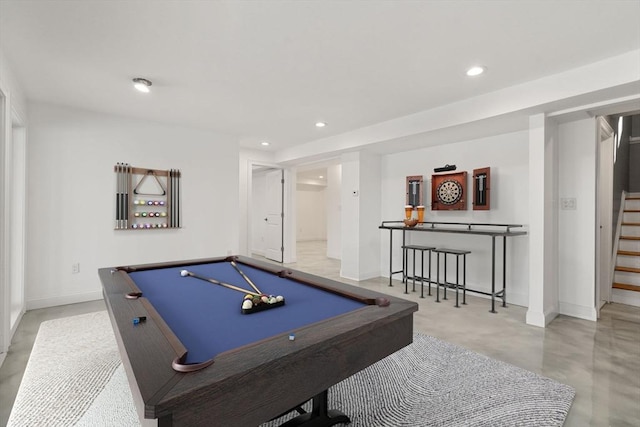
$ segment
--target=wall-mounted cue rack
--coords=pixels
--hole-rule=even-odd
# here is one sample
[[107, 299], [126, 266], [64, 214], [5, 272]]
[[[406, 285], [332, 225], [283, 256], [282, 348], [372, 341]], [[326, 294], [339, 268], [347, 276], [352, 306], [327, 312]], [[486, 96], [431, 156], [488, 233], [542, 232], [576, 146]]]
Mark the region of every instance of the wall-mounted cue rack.
[[116, 175], [116, 193], [115, 230], [137, 230], [167, 228], [181, 228], [180, 190], [180, 183], [181, 173], [178, 169], [162, 170], [133, 167], [126, 163], [117, 163], [114, 168]]

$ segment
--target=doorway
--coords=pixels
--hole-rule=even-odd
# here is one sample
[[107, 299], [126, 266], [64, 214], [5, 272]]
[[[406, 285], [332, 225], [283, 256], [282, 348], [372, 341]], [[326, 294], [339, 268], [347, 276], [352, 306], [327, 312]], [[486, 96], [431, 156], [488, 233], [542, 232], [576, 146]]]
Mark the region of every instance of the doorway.
[[317, 266], [328, 264], [334, 269], [340, 270], [340, 265], [342, 246], [341, 233], [341, 164], [339, 158], [298, 166], [296, 176], [296, 227], [297, 259], [302, 265]]

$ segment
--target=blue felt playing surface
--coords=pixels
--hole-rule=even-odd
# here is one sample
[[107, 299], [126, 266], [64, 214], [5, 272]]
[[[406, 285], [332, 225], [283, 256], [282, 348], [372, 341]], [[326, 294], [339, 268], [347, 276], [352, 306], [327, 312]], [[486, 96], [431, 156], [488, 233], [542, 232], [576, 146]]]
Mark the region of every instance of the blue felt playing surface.
[[187, 349], [188, 353], [185, 363], [197, 363], [213, 358], [219, 353], [283, 333], [364, 307], [364, 303], [340, 296], [239, 263], [241, 269], [264, 294], [283, 295], [286, 302], [284, 306], [250, 314], [240, 314], [244, 294], [192, 277], [182, 277], [180, 273], [185, 269], [202, 276], [231, 284], [252, 291], [251, 287], [228, 261], [206, 264], [157, 269], [129, 273], [129, 275]]

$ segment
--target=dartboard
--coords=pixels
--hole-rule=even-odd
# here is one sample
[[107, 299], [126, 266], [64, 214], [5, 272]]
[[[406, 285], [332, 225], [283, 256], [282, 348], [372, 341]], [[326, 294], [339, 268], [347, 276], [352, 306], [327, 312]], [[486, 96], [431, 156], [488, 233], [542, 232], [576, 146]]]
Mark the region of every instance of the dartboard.
[[461, 184], [455, 180], [445, 180], [438, 185], [436, 193], [439, 202], [445, 205], [452, 205], [460, 201], [463, 191]]

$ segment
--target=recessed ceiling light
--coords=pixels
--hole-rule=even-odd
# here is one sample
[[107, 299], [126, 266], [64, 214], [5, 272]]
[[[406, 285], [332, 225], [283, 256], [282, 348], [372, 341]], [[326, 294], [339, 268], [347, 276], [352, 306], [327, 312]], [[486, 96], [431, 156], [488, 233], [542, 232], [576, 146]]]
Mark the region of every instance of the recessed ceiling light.
[[261, 144], [263, 146], [269, 146], [270, 144], [270, 143], [266, 141], [262, 141]]
[[467, 76], [477, 76], [485, 72], [486, 70], [486, 68], [482, 66], [474, 66], [470, 68], [466, 71]]
[[134, 87], [139, 91], [145, 93], [149, 93], [151, 89], [149, 89], [152, 84], [153, 83], [149, 80], [142, 78], [135, 78], [133, 79]]
[[322, 175], [321, 175], [317, 178], [322, 179], [325, 177]]
[[319, 128], [321, 128], [326, 126], [326, 123], [324, 122], [316, 122], [315, 126]]

